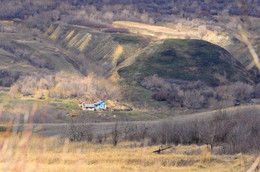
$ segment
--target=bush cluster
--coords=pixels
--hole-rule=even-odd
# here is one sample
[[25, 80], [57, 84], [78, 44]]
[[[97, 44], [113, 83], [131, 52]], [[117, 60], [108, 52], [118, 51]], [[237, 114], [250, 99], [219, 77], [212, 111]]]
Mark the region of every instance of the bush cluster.
[[120, 91], [118, 87], [113, 83], [105, 78], [97, 77], [93, 75], [85, 76], [79, 77], [81, 76], [71, 76], [65, 73], [61, 72], [53, 75], [44, 75], [24, 76], [19, 79], [11, 88], [11, 93], [19, 92], [26, 96], [34, 96], [37, 98], [44, 98], [45, 96], [53, 98], [67, 99], [68, 98], [81, 98], [84, 100], [92, 101], [101, 100], [115, 100], [120, 99]]
[[91, 125], [86, 123], [82, 124], [75, 121], [71, 122], [71, 125], [69, 126], [67, 136], [73, 141], [87, 141], [91, 142], [95, 141], [98, 143], [109, 142], [115, 146], [121, 141], [136, 141], [141, 142], [143, 146], [145, 141], [150, 146], [157, 145], [170, 144], [179, 145], [177, 144], [188, 145], [194, 144], [201, 145], [208, 144], [212, 151], [215, 147], [219, 148], [217, 153], [223, 154], [248, 153], [260, 150], [260, 112], [256, 110], [252, 109], [250, 110], [246, 110], [232, 114], [221, 110], [218, 111], [212, 115], [206, 116], [202, 118], [192, 118], [194, 117], [174, 120], [169, 120], [169, 119], [157, 122], [117, 122], [110, 126], [106, 126], [106, 130]]
[[145, 78], [140, 84], [147, 89], [151, 90], [153, 93], [153, 99], [160, 101], [165, 101], [173, 107], [179, 106], [184, 107], [195, 109], [206, 108], [221, 108], [231, 106], [233, 106], [235, 101], [239, 100], [242, 102], [248, 102], [251, 98], [255, 88], [251, 85], [240, 82], [227, 82], [222, 85], [215, 87], [209, 87], [204, 83], [200, 81], [191, 82], [185, 81], [165, 79], [159, 77], [155, 75]]

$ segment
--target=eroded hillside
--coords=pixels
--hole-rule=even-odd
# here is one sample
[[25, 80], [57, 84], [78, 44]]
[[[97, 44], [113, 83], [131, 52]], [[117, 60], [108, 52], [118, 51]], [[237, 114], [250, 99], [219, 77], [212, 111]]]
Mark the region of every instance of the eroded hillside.
[[[6, 30], [4, 32], [0, 32], [0, 67], [1, 73], [0, 78], [2, 86], [10, 86], [21, 74], [30, 75], [38, 73], [54, 73], [62, 71], [71, 74], [79, 75], [80, 73], [77, 69], [77, 65], [66, 55], [59, 49], [54, 46], [50, 43], [45, 40], [39, 38], [30, 34], [19, 30], [16, 26], [5, 25]], [[8, 28], [12, 28], [9, 31]]]
[[[253, 87], [243, 83], [255, 84], [257, 77], [245, 68], [245, 64], [253, 62], [244, 56], [242, 60], [230, 53], [222, 47], [236, 46], [228, 33], [219, 33], [208, 30], [202, 33], [194, 28], [187, 33], [183, 32], [190, 28], [186, 26], [175, 28], [157, 26], [128, 22], [115, 22], [113, 26], [109, 25], [97, 28], [92, 25], [88, 26], [57, 23], [53, 24], [43, 34], [37, 33], [31, 34], [27, 32], [16, 31], [20, 26], [11, 24], [14, 30], [1, 33], [2, 40], [1, 44], [2, 69], [5, 69], [2, 78], [2, 86], [12, 86], [24, 95], [44, 98], [48, 97], [57, 98], [71, 98], [75, 97], [90, 100], [102, 99], [107, 100], [111, 99], [116, 101], [122, 97], [125, 102], [137, 102], [141, 107], [147, 102], [151, 103], [159, 107], [166, 101], [172, 105], [191, 108], [209, 108], [212, 104], [207, 103], [209, 99], [219, 102], [227, 101], [228, 106], [232, 105], [235, 98], [241, 98], [245, 102], [249, 100]], [[242, 96], [237, 94], [237, 91], [227, 98], [223, 95], [227, 93], [235, 86], [238, 91], [240, 88], [247, 89]], [[190, 97], [202, 97], [196, 105], [185, 100]], [[21, 73], [32, 76], [22, 78], [15, 84]], [[103, 93], [100, 89], [108, 90], [109, 85], [112, 89]], [[78, 82], [70, 82], [70, 78], [75, 78]], [[65, 71], [73, 77], [58, 72]], [[42, 85], [45, 80], [49, 81], [48, 84]], [[198, 95], [191, 95], [191, 92], [197, 92]], [[168, 39], [175, 36], [180, 39]], [[237, 40], [239, 48], [241, 42]], [[243, 48], [236, 51], [243, 52]], [[220, 86], [227, 85], [227, 89]], [[24, 81], [29, 78], [30, 82]], [[209, 41], [204, 41], [198, 39], [204, 39]], [[117, 92], [116, 97], [113, 93]]]
[[[82, 59], [78, 59], [78, 63], [83, 63], [90, 60], [95, 61], [102, 65], [104, 69], [106, 74], [112, 75], [118, 66], [122, 65], [122, 62], [133, 56], [139, 52], [144, 48], [150, 44], [151, 38], [134, 34], [126, 33], [107, 33], [104, 31], [92, 28], [81, 26], [71, 25], [63, 26], [57, 25], [51, 25], [45, 34], [51, 39], [55, 40], [60, 43], [65, 47], [79, 54], [85, 55]], [[82, 60], [82, 62], [79, 61]]]

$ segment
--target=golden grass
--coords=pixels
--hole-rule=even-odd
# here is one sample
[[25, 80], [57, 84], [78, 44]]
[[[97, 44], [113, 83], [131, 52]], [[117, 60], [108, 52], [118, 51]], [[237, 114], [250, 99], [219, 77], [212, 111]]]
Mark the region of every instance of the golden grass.
[[47, 36], [53, 32], [54, 30], [54, 26], [51, 24], [50, 26], [44, 34], [46, 35], [44, 36]]
[[86, 34], [80, 39], [78, 41], [75, 45], [75, 47], [79, 47], [82, 42], [87, 38], [89, 34], [88, 33]]
[[1, 23], [9, 25], [14, 25], [14, 21], [8, 20], [0, 20], [0, 24]]
[[75, 31], [73, 29], [66, 37], [65, 39], [68, 40], [72, 37]]
[[75, 35], [70, 41], [69, 40], [68, 47], [72, 48], [70, 47], [74, 47], [74, 46], [77, 42], [80, 37], [80, 34]]
[[7, 135], [3, 132], [0, 136], [0, 171], [16, 171], [24, 171], [29, 172], [33, 171], [42, 172], [47, 172], [94, 171], [150, 171], [204, 171], [226, 171], [230, 172], [235, 171], [245, 171], [249, 166], [254, 157], [247, 155], [221, 156], [211, 155], [206, 146], [197, 146], [193, 145], [189, 146], [177, 146], [160, 154], [154, 154], [151, 152], [159, 148], [157, 146], [147, 147], [149, 146], [141, 147], [139, 143], [124, 142], [115, 147], [109, 144], [97, 144], [81, 142], [70, 142], [66, 140], [54, 138], [44, 138], [37, 136], [33, 136], [29, 133], [23, 133], [23, 135], [11, 134]]
[[82, 43], [81, 41], [80, 44], [78, 48], [81, 52], [84, 51], [85, 48], [88, 44], [92, 37], [91, 35], [87, 34], [86, 34], [83, 40], [82, 39]]
[[252, 44], [249, 39], [245, 31], [244, 32], [241, 25], [240, 28], [239, 26], [241, 36], [243, 40], [246, 44], [249, 50], [251, 55], [252, 55], [253, 59], [252, 63], [248, 66], [247, 65], [247, 70], [249, 70], [253, 68], [255, 65], [258, 69], [259, 71], [260, 69], [260, 63], [259, 58], [257, 52]]
[[124, 50], [123, 47], [124, 46], [118, 45], [113, 54], [113, 62], [115, 65], [122, 54]]
[[50, 36], [50, 38], [54, 40], [58, 38], [57, 37], [61, 30], [60, 26], [58, 26]]
[[117, 83], [119, 81], [120, 77], [117, 71], [116, 71], [111, 75], [112, 76], [108, 79], [115, 83]]

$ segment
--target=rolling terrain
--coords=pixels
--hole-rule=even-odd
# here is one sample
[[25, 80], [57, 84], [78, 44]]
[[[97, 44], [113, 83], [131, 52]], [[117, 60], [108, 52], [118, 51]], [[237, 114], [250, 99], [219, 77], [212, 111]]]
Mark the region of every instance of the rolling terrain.
[[[255, 84], [258, 78], [251, 70], [246, 69], [247, 65], [253, 63], [253, 58], [250, 54], [247, 46], [245, 44], [245, 49], [241, 48], [242, 42], [236, 41], [235, 37], [231, 36], [226, 32], [220, 33], [208, 30], [205, 30], [205, 34], [201, 35], [197, 27], [185, 32], [191, 28], [183, 26], [178, 32], [174, 28], [120, 21], [122, 22], [114, 22], [112, 26], [108, 25], [101, 28], [97, 28], [93, 25], [84, 26], [83, 25], [62, 25], [58, 23], [51, 25], [45, 33], [45, 35], [56, 43], [78, 55], [72, 58], [79, 66], [78, 70], [83, 73], [88, 74], [93, 72], [119, 84], [122, 89], [122, 93], [125, 101], [129, 103], [135, 102], [134, 105], [137, 109], [142, 106], [147, 102], [149, 106], [157, 108], [164, 106], [165, 102], [161, 102], [151, 99], [154, 93], [140, 85], [145, 78], [152, 76], [157, 76], [171, 82], [175, 80], [193, 82], [198, 80], [210, 87], [220, 86], [223, 81], [232, 83], [239, 82]], [[231, 45], [237, 48], [230, 53], [226, 49]], [[244, 56], [244, 49], [248, 56]], [[239, 54], [242, 56], [233, 56]], [[94, 64], [97, 67], [93, 68]]]
[[249, 74], [238, 61], [237, 61], [225, 50], [217, 46], [204, 41], [192, 40], [168, 39], [156, 48], [155, 52], [145, 56], [141, 56], [137, 57], [135, 62], [131, 65], [120, 70], [119, 69], [119, 74], [125, 79], [129, 82], [137, 81], [141, 82], [143, 78], [148, 76], [157, 75], [164, 78], [171, 79], [176, 79], [190, 81], [196, 81], [200, 80], [210, 85], [218, 85], [218, 80], [214, 76], [218, 75], [222, 75], [232, 81], [236, 81], [240, 80], [246, 82], [246, 81], [251, 82], [248, 78]]
[[99, 29], [89, 27], [73, 25], [69, 25], [61, 28], [61, 26], [56, 24], [57, 25], [51, 25], [47, 31], [46, 30], [46, 35], [51, 39], [55, 40], [60, 43], [65, 47], [72, 50], [85, 56], [82, 61], [86, 60], [90, 60], [98, 62], [102, 64], [102, 65], [109, 74], [113, 73], [118, 65], [119, 65], [124, 61], [135, 53], [141, 51], [144, 47], [148, 46], [151, 40], [147, 37], [144, 37], [140, 35], [124, 33], [107, 33]]
[[[95, 61], [102, 65], [106, 73], [112, 75], [120, 69], [131, 65], [138, 59], [142, 60], [144, 56], [154, 56], [157, 49], [162, 53], [168, 48], [167, 41], [160, 41], [166, 39], [184, 39], [183, 44], [180, 40], [172, 41], [173, 48], [167, 54], [160, 57], [175, 56], [174, 51], [174, 44], [176, 44], [175, 48], [180, 49], [179, 56], [186, 57], [185, 59], [195, 56], [200, 57], [200, 53], [204, 53], [204, 58], [212, 56], [220, 56], [226, 63], [222, 69], [227, 69], [227, 65], [233, 65], [241, 72], [233, 71], [237, 75], [241, 75], [240, 78], [248, 78], [244, 75], [249, 75], [244, 68], [252, 62], [252, 57], [249, 57], [250, 53], [243, 52], [239, 44], [232, 42], [233, 38], [227, 36], [227, 33], [222, 35], [216, 35], [217, 33], [208, 31], [208, 34], [201, 38], [206, 41], [213, 43], [211, 45], [202, 42], [193, 42], [200, 44], [196, 47], [191, 45], [193, 39], [200, 39], [198, 33], [194, 32], [194, 35], [187, 33], [191, 40], [185, 42], [184, 35], [185, 29], [178, 33], [174, 29], [156, 26], [150, 26], [138, 23], [122, 22], [113, 22], [116, 27], [124, 27], [137, 34], [127, 33], [107, 33], [104, 28], [103, 30], [83, 26], [69, 25], [64, 26], [57, 24], [52, 24], [44, 34], [64, 47], [72, 51], [83, 54], [85, 58], [79, 59], [73, 57], [69, 57], [59, 46], [55, 46], [51, 41], [42, 40], [25, 33], [11, 33], [1, 32], [0, 39], [7, 42], [3, 43], [0, 52], [2, 60], [1, 64], [3, 69], [10, 70], [25, 71], [31, 71], [39, 69], [53, 72], [62, 71], [66, 71], [69, 73], [79, 74], [80, 69], [79, 65], [85, 61]], [[214, 53], [208, 55], [205, 50], [211, 48]], [[238, 48], [241, 57], [232, 54], [238, 52]], [[184, 68], [187, 63], [191, 63], [186, 61], [182, 61]], [[236, 49], [228, 48], [231, 45], [235, 45]], [[200, 50], [200, 45], [204, 52], [195, 52]], [[211, 66], [219, 62], [213, 61]], [[220, 47], [228, 49], [225, 52]], [[188, 52], [195, 48], [194, 52]], [[232, 73], [226, 71], [229, 76]], [[187, 64], [188, 66], [192, 66], [192, 64]], [[220, 46], [212, 46], [216, 44]], [[13, 47], [17, 47], [14, 51]], [[245, 53], [249, 56], [244, 56]], [[212, 60], [210, 58], [206, 60]]]
[[[207, 41], [220, 46], [225, 49], [235, 58], [242, 64], [249, 69], [251, 69], [256, 65], [251, 65], [254, 63], [253, 58], [249, 50], [248, 46], [245, 42], [241, 35], [242, 33], [238, 31], [229, 30], [221, 31], [215, 31], [207, 28], [201, 29], [203, 28], [189, 26], [169, 24], [165, 26], [158, 26], [139, 23], [133, 22], [121, 21], [117, 21], [112, 24], [115, 26], [129, 29], [131, 32], [140, 34], [145, 35], [153, 36], [159, 39], [165, 39], [169, 38], [178, 39], [199, 39]], [[242, 31], [244, 35], [246, 35], [253, 43], [257, 52], [259, 45], [259, 41], [257, 41], [259, 38], [259, 18], [250, 18], [249, 21], [252, 20], [252, 24], [250, 30]]]
[[[51, 44], [44, 40], [36, 37], [27, 32], [15, 31], [9, 32], [0, 32], [0, 58], [1, 62], [0, 65], [0, 69], [2, 72], [0, 78], [2, 81], [2, 86], [9, 86], [15, 82], [21, 75], [30, 75], [38, 73], [46, 74], [51, 73], [56, 73], [62, 71], [74, 75], [79, 75], [81, 74], [71, 59], [60, 50]], [[13, 26], [6, 25], [7, 28]], [[16, 30], [20, 30], [17, 27]]]
[[[122, 1], [114, 0], [0, 0], [0, 171], [101, 171], [235, 171], [246, 171], [251, 172], [260, 170], [260, 57], [260, 24], [259, 1], [245, 0], [126, 0]], [[106, 103], [108, 109], [91, 111], [87, 110], [87, 106], [101, 100]]]
[[[190, 39], [185, 40], [183, 31], [179, 33], [169, 28], [150, 26], [138, 23], [122, 22], [115, 22], [114, 25], [118, 27], [125, 27], [136, 34], [124, 33], [107, 33], [101, 30], [82, 26], [70, 25], [61, 27], [60, 25], [51, 25], [46, 34], [50, 38], [62, 43], [63, 46], [70, 49], [84, 54], [86, 59], [90, 59], [96, 61], [100, 61], [104, 67], [108, 67], [105, 70], [111, 74], [134, 63], [139, 60], [142, 61], [145, 57], [158, 56], [157, 62], [164, 60], [166, 56], [170, 57], [181, 56], [189, 60], [190, 57], [204, 58], [204, 61], [209, 61], [209, 64], [203, 64], [203, 62], [197, 64], [183, 60], [180, 68], [188, 66], [197, 68], [204, 67], [210, 70], [223, 70], [228, 75], [228, 79], [235, 80], [246, 80], [246, 78], [251, 78], [250, 74], [245, 69], [248, 63], [251, 63], [252, 57], [243, 57], [232, 56], [232, 52], [230, 53], [224, 49], [231, 45], [231, 44], [239, 48], [239, 44], [234, 44], [231, 38], [224, 34], [222, 35], [216, 35], [217, 33], [212, 32], [206, 35], [204, 41], [194, 40], [192, 39], [201, 39], [195, 31], [194, 34]], [[191, 80], [191, 77], [185, 79], [185, 76], [179, 76], [175, 79]], [[210, 68], [214, 65], [223, 65], [222, 68]], [[192, 80], [200, 80], [200, 78], [193, 77]], [[230, 71], [225, 71], [229, 69], [228, 65], [231, 65]], [[208, 77], [215, 72], [210, 72]], [[174, 37], [177, 40], [169, 40]], [[251, 82], [257, 78], [252, 78], [250, 82]], [[176, 56], [175, 48], [178, 51]], [[165, 39], [170, 39], [167, 41], [162, 41]], [[158, 51], [163, 54], [158, 55]], [[166, 59], [164, 63], [168, 63]], [[158, 66], [158, 70], [162, 67]], [[220, 46], [213, 45], [214, 43]], [[232, 67], [236, 68], [233, 71]], [[156, 73], [151, 72], [151, 75]], [[212, 44], [206, 43], [211, 42]]]
[[243, 60], [250, 58], [245, 57], [241, 60], [223, 48], [233, 44], [232, 39], [225, 34], [216, 35], [218, 33], [207, 31], [203, 38], [199, 37], [197, 32], [188, 39], [183, 39], [185, 29], [179, 32], [170, 28], [155, 26], [149, 26], [144, 24], [125, 22], [114, 22], [113, 26], [106, 26], [102, 28], [96, 28], [93, 26], [89, 26], [55, 23], [48, 28], [42, 36], [25, 31], [19, 31], [22, 27], [12, 23], [4, 24], [6, 28], [5, 31], [0, 33], [1, 42], [0, 47], [1, 66], [2, 74], [1, 78], [2, 82], [2, 86], [10, 86], [18, 80], [20, 76], [36, 74], [45, 74], [49, 75], [58, 73], [62, 71], [72, 76], [80, 76], [88, 75], [92, 73], [96, 76], [100, 76], [109, 81], [113, 82], [121, 87], [124, 101], [130, 103], [135, 102], [134, 106], [138, 109], [142, 107], [146, 102], [148, 106], [160, 109], [166, 105], [165, 103], [152, 99], [153, 92], [142, 85], [143, 80], [152, 76], [157, 76], [168, 82], [187, 82], [200, 81], [208, 86], [219, 86], [222, 78], [232, 83], [239, 81], [246, 83], [255, 84], [257, 77], [251, 72], [246, 69], [246, 64]]

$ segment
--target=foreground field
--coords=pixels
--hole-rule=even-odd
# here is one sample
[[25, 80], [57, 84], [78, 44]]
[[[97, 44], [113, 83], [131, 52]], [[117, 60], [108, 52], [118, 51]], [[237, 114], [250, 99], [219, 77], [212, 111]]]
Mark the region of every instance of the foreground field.
[[45, 172], [48, 171], [52, 172], [59, 171], [67, 172], [72, 171], [186, 171], [237, 171], [246, 171], [253, 162], [255, 157], [252, 155], [236, 154], [238, 155], [215, 155], [211, 154], [206, 146], [197, 146], [193, 145], [189, 146], [176, 146], [160, 154], [151, 153], [158, 148], [158, 146], [150, 147], [146, 145], [142, 146], [138, 143], [128, 142], [122, 143], [115, 147], [110, 144], [101, 144], [81, 142], [70, 142], [67, 140], [55, 138], [44, 138], [36, 136], [31, 136], [29, 133], [16, 135], [17, 134], [9, 135], [2, 133], [0, 137], [0, 171], [29, 171]]

